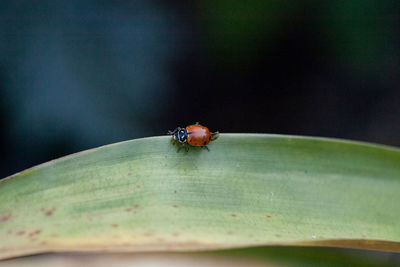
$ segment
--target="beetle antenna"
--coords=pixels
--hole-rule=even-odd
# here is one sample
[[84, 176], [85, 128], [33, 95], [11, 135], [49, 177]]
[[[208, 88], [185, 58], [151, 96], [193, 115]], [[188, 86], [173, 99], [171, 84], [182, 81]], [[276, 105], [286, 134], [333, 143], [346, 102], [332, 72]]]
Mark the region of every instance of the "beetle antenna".
[[175, 133], [181, 129], [181, 127], [177, 127], [174, 131], [169, 130], [167, 133], [169, 135], [175, 134]]

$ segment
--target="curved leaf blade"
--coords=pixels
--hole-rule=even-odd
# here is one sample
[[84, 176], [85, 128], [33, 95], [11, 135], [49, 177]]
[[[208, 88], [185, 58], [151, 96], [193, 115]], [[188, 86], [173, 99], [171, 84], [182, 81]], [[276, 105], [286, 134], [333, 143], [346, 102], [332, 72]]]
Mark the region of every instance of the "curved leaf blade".
[[220, 138], [209, 146], [211, 151], [193, 148], [187, 153], [182, 150], [176, 154], [177, 148], [169, 142], [169, 137], [157, 137], [134, 140], [106, 146], [65, 157], [27, 170], [0, 181], [0, 258], [52, 251], [79, 251], [102, 250], [125, 251], [182, 251], [265, 245], [298, 245], [337, 246], [400, 251], [400, 149], [331, 139], [275, 135], [235, 134], [221, 134]]

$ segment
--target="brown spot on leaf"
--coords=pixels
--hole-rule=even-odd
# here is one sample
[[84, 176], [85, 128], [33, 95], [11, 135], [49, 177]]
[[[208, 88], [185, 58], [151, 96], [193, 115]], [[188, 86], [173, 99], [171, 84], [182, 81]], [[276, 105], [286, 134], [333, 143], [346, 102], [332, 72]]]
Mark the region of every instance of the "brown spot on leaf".
[[272, 216], [270, 215], [266, 215], [266, 218], [272, 218]]
[[136, 204], [131, 207], [125, 208], [125, 211], [128, 212], [132, 212], [132, 210], [135, 215], [136, 213], [135, 209], [136, 209], [140, 208], [138, 207], [140, 206]]
[[115, 228], [119, 227], [118, 226], [118, 224], [112, 224], [111, 226]]
[[8, 236], [9, 235], [13, 232], [12, 231], [11, 229], [7, 231]]
[[130, 176], [133, 174], [131, 173], [126, 174], [129, 176]]
[[44, 245], [48, 244], [47, 243], [46, 241], [43, 241], [39, 244]]
[[56, 234], [52, 234], [51, 237], [56, 238], [59, 236]]
[[52, 216], [56, 209], [57, 208], [54, 208], [47, 210], [43, 208], [41, 210], [45, 215], [46, 216]]
[[173, 206], [174, 208], [178, 208], [179, 206], [175, 204]]
[[25, 231], [20, 231], [16, 233], [18, 236], [24, 235], [25, 233]]
[[41, 230], [36, 230], [34, 231], [30, 233], [29, 232], [29, 237], [32, 237], [41, 233]]
[[44, 214], [47, 216], [52, 216], [53, 215], [53, 211], [51, 210], [48, 211]]
[[232, 235], [234, 233], [232, 231], [228, 231], [227, 233], [228, 235]]
[[275, 234], [276, 237], [280, 238], [282, 236], [279, 234]]
[[177, 232], [175, 232], [171, 234], [175, 237], [177, 237], [181, 234]]
[[233, 217], [237, 217], [237, 215], [232, 213], [231, 216]]
[[141, 185], [136, 185], [136, 188], [139, 189], [141, 188]]
[[6, 214], [8, 215], [0, 216], [0, 223], [4, 223], [8, 221], [10, 218], [11, 220], [12, 214], [10, 213]]

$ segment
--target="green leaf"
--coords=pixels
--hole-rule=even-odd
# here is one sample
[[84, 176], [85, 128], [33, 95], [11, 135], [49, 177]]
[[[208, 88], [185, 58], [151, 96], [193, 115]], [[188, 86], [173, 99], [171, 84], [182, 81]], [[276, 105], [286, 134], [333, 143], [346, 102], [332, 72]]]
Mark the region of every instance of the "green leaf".
[[194, 147], [188, 152], [177, 150], [168, 137], [157, 137], [134, 140], [106, 146], [82, 152], [37, 166], [0, 181], [0, 258], [6, 258], [52, 251], [177, 251], [200, 250], [268, 245], [287, 245], [332, 246], [400, 251], [400, 150], [395, 148], [330, 139], [275, 135], [237, 134], [221, 134], [219, 138], [209, 145], [210, 151]]

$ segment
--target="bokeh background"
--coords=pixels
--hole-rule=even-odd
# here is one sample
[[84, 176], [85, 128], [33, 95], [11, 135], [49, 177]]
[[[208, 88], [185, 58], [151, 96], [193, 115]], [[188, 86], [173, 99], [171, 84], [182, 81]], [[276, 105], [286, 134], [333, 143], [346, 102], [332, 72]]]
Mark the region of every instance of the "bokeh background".
[[0, 177], [4, 177], [34, 165], [72, 153], [110, 143], [136, 138], [165, 134], [167, 130], [199, 121], [213, 130], [224, 132], [298, 134], [351, 139], [400, 146], [400, 22], [400, 5], [398, 0], [294, 1], [275, 0], [271, 1], [210, 0], [172, 1], [139, 0], [135, 1], [49, 1], [4, 1], [0, 5]]

